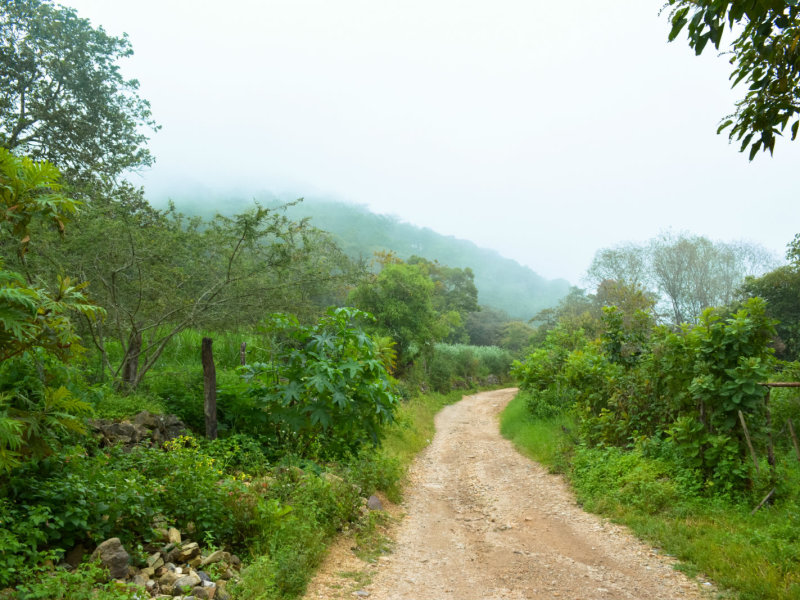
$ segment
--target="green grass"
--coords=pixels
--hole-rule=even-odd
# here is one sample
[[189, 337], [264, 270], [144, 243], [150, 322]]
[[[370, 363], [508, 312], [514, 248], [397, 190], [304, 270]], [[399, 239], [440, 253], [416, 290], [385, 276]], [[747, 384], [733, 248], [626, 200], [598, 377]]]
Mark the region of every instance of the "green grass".
[[116, 392], [108, 386], [100, 388], [95, 388], [88, 396], [96, 418], [115, 419], [121, 419], [132, 416], [145, 410], [155, 414], [164, 414], [167, 410], [162, 400], [154, 395], [142, 392], [137, 392], [126, 395]]
[[560, 416], [551, 420], [543, 421], [530, 419], [524, 396], [521, 392], [509, 404], [501, 415], [500, 424], [501, 435], [512, 441], [523, 454], [536, 461], [546, 466], [553, 472], [563, 473], [568, 465], [568, 461], [571, 450], [569, 440], [563, 429], [570, 431], [573, 426], [572, 420], [565, 416]]
[[717, 583], [727, 596], [744, 600], [800, 600], [800, 501], [797, 493], [800, 488], [800, 471], [787, 455], [778, 501], [750, 516], [750, 512], [759, 499], [749, 498], [737, 500], [700, 496], [683, 488], [678, 471], [666, 462], [646, 457], [637, 452], [575, 447], [561, 427], [570, 427], [566, 419], [535, 421], [527, 413], [524, 399], [521, 395], [512, 401], [501, 416], [501, 431], [521, 452], [553, 469], [566, 472], [580, 502], [586, 509], [628, 526], [639, 536], [680, 560], [679, 568], [691, 575], [702, 573]]

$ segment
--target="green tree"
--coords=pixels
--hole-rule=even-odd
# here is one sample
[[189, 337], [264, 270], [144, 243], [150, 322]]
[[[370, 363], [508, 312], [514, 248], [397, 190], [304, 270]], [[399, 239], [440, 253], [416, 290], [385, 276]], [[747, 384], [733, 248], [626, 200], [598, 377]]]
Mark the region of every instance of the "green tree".
[[528, 348], [535, 330], [526, 323], [519, 321], [509, 321], [502, 327], [502, 337], [499, 345], [503, 348], [507, 349], [517, 354]]
[[800, 293], [800, 234], [788, 245], [787, 258], [791, 264], [782, 266], [757, 278], [751, 277], [746, 280], [741, 289], [741, 293], [746, 297], [761, 297], [767, 301], [766, 310], [768, 316], [778, 321], [776, 328], [777, 336], [774, 343], [776, 354], [779, 358], [787, 360], [800, 360]]
[[742, 287], [743, 294], [749, 297], [761, 297], [767, 301], [767, 314], [778, 321], [776, 328], [777, 337], [775, 341], [775, 350], [779, 358], [787, 360], [800, 360], [800, 300], [800, 271], [790, 266], [783, 266], [758, 278], [749, 278]]
[[557, 328], [571, 333], [579, 331], [590, 338], [594, 337], [602, 330], [601, 319], [602, 312], [592, 296], [587, 294], [585, 290], [573, 286], [568, 295], [561, 299], [556, 307], [542, 310], [530, 321], [537, 327], [531, 341], [532, 345], [536, 347], [545, 342], [549, 332]]
[[702, 236], [664, 233], [650, 242], [649, 249], [652, 279], [655, 288], [663, 294], [671, 309], [673, 323], [696, 322], [704, 309], [714, 306], [730, 305], [736, 299], [736, 291], [746, 276], [762, 274], [773, 262], [772, 257], [761, 248], [752, 244], [741, 243], [735, 244], [715, 243]]
[[502, 339], [504, 326], [513, 320], [505, 311], [488, 306], [480, 306], [480, 310], [475, 312], [468, 313], [465, 319], [465, 325], [471, 345], [488, 346], [500, 346]]
[[664, 232], [644, 244], [627, 244], [598, 251], [588, 271], [587, 280], [598, 287], [599, 305], [616, 305], [622, 298], [610, 301], [599, 296], [614, 295], [621, 291], [632, 301], [629, 291], [635, 288], [641, 291], [640, 301], [650, 297], [657, 299], [660, 314], [677, 325], [684, 322], [695, 322], [706, 307], [732, 304], [736, 300], [738, 288], [747, 276], [757, 276], [774, 266], [775, 260], [763, 247], [747, 242], [714, 242], [705, 237], [684, 233], [676, 234]]
[[800, 269], [800, 234], [797, 234], [792, 241], [788, 244], [787, 253], [787, 258], [790, 262], [795, 268]]
[[[256, 207], [233, 217], [217, 217], [207, 222], [197, 218], [187, 219], [173, 210], [155, 211], [141, 198], [139, 190], [127, 189], [127, 196], [110, 201], [96, 201], [91, 208], [91, 218], [82, 221], [80, 234], [69, 239], [70, 261], [85, 278], [95, 282], [99, 301], [109, 311], [107, 321], [87, 320], [93, 341], [101, 354], [105, 369], [118, 381], [131, 388], [137, 387], [175, 336], [188, 327], [213, 325], [234, 329], [252, 325], [261, 320], [265, 311], [303, 307], [310, 299], [302, 296], [320, 294], [321, 281], [341, 279], [345, 275], [333, 261], [335, 255], [330, 245], [326, 246], [328, 254], [320, 256], [316, 232], [305, 223], [292, 222], [280, 211]], [[120, 358], [115, 360], [107, 344], [108, 339], [114, 340], [122, 350]]]
[[590, 285], [599, 286], [603, 281], [610, 280], [638, 286], [646, 286], [649, 282], [649, 260], [646, 247], [628, 242], [614, 247], [606, 248], [597, 251], [589, 268], [585, 279]]
[[148, 103], [137, 95], [138, 81], [124, 79], [118, 67], [119, 60], [133, 54], [127, 37], [116, 38], [108, 35], [102, 28], [94, 29], [88, 20], [80, 18], [73, 9], [63, 7], [46, 0], [8, 0], [0, 3], [0, 147], [29, 155], [36, 160], [45, 159], [59, 166], [68, 180], [84, 182], [115, 178], [124, 171], [150, 165], [154, 159], [144, 145], [147, 139], [145, 131], [156, 129]]
[[374, 315], [377, 320], [377, 329], [383, 335], [390, 335], [398, 343], [398, 365], [401, 370], [408, 367], [418, 355], [428, 355], [432, 352], [434, 343], [441, 340], [449, 331], [448, 326], [444, 327], [434, 306], [435, 285], [421, 266], [402, 263], [388, 263], [379, 274], [361, 284], [353, 290], [350, 300], [357, 307]]
[[[73, 285], [68, 277], [58, 276], [56, 290], [48, 290], [35, 281], [32, 273], [27, 277], [5, 268], [4, 257], [0, 257], [0, 362], [22, 354], [33, 348], [43, 348], [66, 359], [78, 338], [69, 314], [72, 310], [92, 317], [100, 316], [103, 312], [90, 303], [82, 291], [83, 285]], [[76, 211], [78, 203], [60, 193], [60, 176], [58, 170], [50, 164], [16, 156], [0, 147], [0, 235], [14, 241], [21, 261], [31, 239], [31, 231], [38, 222], [44, 222], [62, 232], [65, 223]]]
[[434, 284], [434, 295], [433, 302], [435, 310], [440, 314], [442, 322], [450, 329], [444, 340], [453, 343], [463, 343], [468, 341], [469, 337], [465, 324], [467, 314], [481, 310], [478, 304], [478, 292], [474, 282], [474, 274], [470, 268], [462, 268], [451, 267], [413, 255], [407, 262], [411, 265], [419, 265], [427, 274]]
[[729, 55], [733, 70], [730, 76], [734, 86], [743, 81], [748, 87], [744, 97], [736, 103], [735, 112], [723, 121], [717, 132], [730, 128], [729, 139], [740, 142], [740, 152], [749, 148], [749, 159], [753, 159], [759, 150], [773, 152], [776, 140], [790, 126], [792, 140], [796, 139], [800, 125], [800, 5], [794, 0], [668, 0], [668, 5], [672, 7], [670, 18], [672, 25], [668, 40], [673, 41], [685, 27], [688, 32], [689, 44], [699, 56], [710, 42], [716, 50], [720, 49], [725, 29], [730, 30], [735, 37], [730, 45]]

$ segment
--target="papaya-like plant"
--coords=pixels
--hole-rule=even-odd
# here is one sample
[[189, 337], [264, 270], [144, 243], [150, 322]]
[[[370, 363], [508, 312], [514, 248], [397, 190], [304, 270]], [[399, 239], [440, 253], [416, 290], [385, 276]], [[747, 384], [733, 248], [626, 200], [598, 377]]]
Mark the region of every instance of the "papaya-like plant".
[[317, 324], [308, 326], [301, 324], [294, 315], [277, 314], [272, 316], [265, 330], [273, 339], [265, 361], [242, 367], [247, 389], [240, 391], [263, 417], [261, 427], [267, 430], [258, 433], [271, 435], [276, 442], [301, 454], [329, 457], [338, 457], [355, 452], [366, 444], [379, 444], [383, 426], [391, 421], [397, 402], [383, 356], [375, 342], [356, 322], [372, 319], [371, 315], [353, 308], [329, 308]]
[[[0, 365], [7, 369], [11, 359], [42, 365], [39, 354], [44, 353], [53, 356], [58, 361], [67, 361], [81, 345], [70, 314], [77, 313], [94, 318], [103, 314], [103, 309], [92, 304], [82, 291], [86, 284], [74, 285], [69, 277], [59, 277], [57, 287], [51, 290], [34, 282], [31, 273], [25, 275], [6, 269], [4, 261], [0, 255]], [[25, 456], [48, 452], [52, 441], [61, 431], [82, 429], [78, 416], [89, 408], [63, 387], [49, 388], [45, 370], [41, 367], [41, 384], [24, 389], [16, 383], [7, 389], [0, 385], [0, 472], [18, 466]], [[63, 230], [65, 222], [77, 209], [78, 203], [60, 193], [59, 172], [52, 164], [19, 157], [0, 147], [0, 233], [8, 240], [13, 240], [23, 265], [33, 223], [43, 221]]]

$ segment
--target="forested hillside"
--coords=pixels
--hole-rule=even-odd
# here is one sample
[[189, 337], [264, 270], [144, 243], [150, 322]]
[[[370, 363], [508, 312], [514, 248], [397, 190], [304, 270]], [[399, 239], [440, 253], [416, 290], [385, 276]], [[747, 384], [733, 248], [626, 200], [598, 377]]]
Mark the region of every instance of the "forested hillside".
[[[306, 197], [304, 201], [289, 208], [286, 214], [295, 219], [311, 218], [311, 224], [332, 234], [341, 248], [352, 258], [371, 259], [375, 252], [392, 251], [403, 260], [415, 255], [454, 267], [473, 269], [480, 304], [502, 310], [517, 319], [527, 320], [543, 309], [553, 306], [569, 292], [570, 283], [563, 279], [547, 280], [529, 268], [502, 256], [496, 251], [479, 247], [472, 242], [440, 234], [432, 230], [403, 222], [397, 217], [372, 213], [365, 207], [338, 201]], [[220, 196], [207, 191], [187, 195], [180, 193], [168, 195], [178, 209], [191, 214], [211, 215], [215, 212], [230, 213], [252, 206], [254, 199], [269, 207], [280, 203], [273, 195], [265, 193], [258, 194], [253, 198]], [[154, 201], [157, 205], [166, 206], [167, 198], [163, 197]]]

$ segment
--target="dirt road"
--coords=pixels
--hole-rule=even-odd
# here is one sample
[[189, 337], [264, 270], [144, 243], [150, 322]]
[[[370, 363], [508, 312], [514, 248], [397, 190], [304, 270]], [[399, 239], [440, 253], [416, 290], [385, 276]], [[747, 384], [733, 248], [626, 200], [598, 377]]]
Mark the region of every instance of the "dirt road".
[[[334, 550], [310, 589], [307, 598], [366, 597], [376, 600], [464, 600], [564, 598], [569, 599], [680, 599], [705, 597], [696, 582], [673, 570], [670, 561], [636, 539], [624, 529], [582, 511], [561, 479], [517, 453], [509, 442], [499, 435], [497, 416], [516, 391], [509, 389], [471, 395], [437, 414], [435, 438], [414, 464], [402, 509], [405, 515], [394, 530], [395, 552], [380, 559], [376, 566], [358, 565], [348, 546]], [[366, 574], [355, 587], [335, 583], [342, 570], [352, 573], [360, 569]]]

